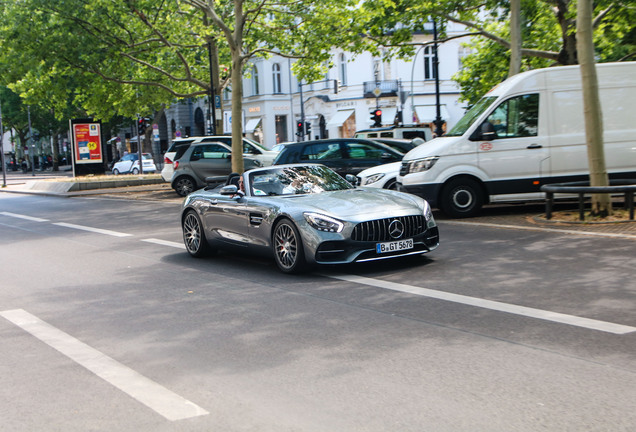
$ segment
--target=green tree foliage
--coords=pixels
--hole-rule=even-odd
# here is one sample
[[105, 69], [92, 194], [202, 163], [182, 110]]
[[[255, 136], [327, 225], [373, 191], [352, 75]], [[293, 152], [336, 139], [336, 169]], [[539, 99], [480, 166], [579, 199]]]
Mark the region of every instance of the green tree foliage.
[[[465, 25], [467, 30], [465, 34], [476, 37], [469, 43], [474, 53], [464, 60], [464, 68], [456, 78], [462, 87], [462, 98], [470, 103], [474, 102], [490, 88], [507, 77], [510, 53], [509, 23], [510, 19], [510, 5], [508, 0], [442, 0], [438, 1], [402, 0], [366, 0], [363, 4], [366, 32], [371, 45], [389, 47], [391, 55], [412, 55], [415, 49], [409, 36], [414, 32], [425, 32], [425, 23], [436, 18], [440, 30], [439, 41], [447, 40], [444, 30], [445, 23], [452, 22]], [[577, 64], [576, 35], [576, 0], [521, 0], [521, 6], [522, 70], [559, 64]], [[594, 38], [597, 56], [603, 61], [627, 60], [636, 56], [636, 10], [631, 3], [617, 0], [601, 0], [595, 2], [593, 14]]]

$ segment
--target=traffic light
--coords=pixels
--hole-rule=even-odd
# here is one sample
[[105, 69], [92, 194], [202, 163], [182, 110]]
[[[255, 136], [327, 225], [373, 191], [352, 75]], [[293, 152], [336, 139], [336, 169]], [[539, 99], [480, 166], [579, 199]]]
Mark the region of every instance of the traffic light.
[[138, 118], [138, 135], [144, 135], [146, 130], [146, 119], [144, 118]]
[[382, 124], [382, 110], [380, 109], [376, 109], [371, 112], [371, 114], [370, 118], [373, 122], [373, 123], [372, 127], [380, 127]]
[[311, 131], [311, 123], [308, 121], [306, 121], [305, 124], [305, 133], [309, 135]]
[[296, 135], [299, 136], [304, 136], [303, 126], [303, 122], [302, 121], [298, 121], [297, 124], [297, 130]]

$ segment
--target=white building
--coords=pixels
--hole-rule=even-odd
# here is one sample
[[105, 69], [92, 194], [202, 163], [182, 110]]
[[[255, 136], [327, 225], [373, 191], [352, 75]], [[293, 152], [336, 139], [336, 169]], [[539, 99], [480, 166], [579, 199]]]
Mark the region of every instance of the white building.
[[[305, 120], [310, 123], [311, 131], [305, 139], [350, 137], [358, 130], [369, 128], [372, 124], [371, 113], [377, 106], [382, 109], [382, 125], [392, 125], [397, 112], [402, 112], [402, 123], [406, 125], [432, 125], [436, 115], [436, 82], [433, 70], [433, 45], [419, 47], [412, 60], [392, 60], [385, 62], [368, 54], [354, 55], [341, 50], [333, 50], [333, 67], [321, 82], [302, 85], [302, 101]], [[298, 140], [297, 125], [301, 118], [301, 89], [296, 78], [291, 72], [291, 60], [278, 56], [251, 59], [251, 75], [243, 79], [243, 124], [245, 136], [260, 142], [269, 148], [278, 143]], [[185, 100], [174, 104], [153, 121], [158, 127], [153, 153], [164, 152], [171, 141], [177, 137], [205, 135], [209, 110], [206, 97], [198, 100]], [[452, 77], [460, 68], [464, 49], [460, 44], [468, 39], [460, 38], [438, 44], [439, 72], [439, 88], [441, 116], [446, 128], [452, 127], [463, 115], [465, 106], [458, 102], [459, 90]], [[230, 91], [225, 91], [222, 96], [224, 110], [217, 110], [217, 117], [222, 118], [224, 133], [231, 133]], [[429, 42], [433, 40], [433, 34], [419, 34], [414, 37], [414, 42]], [[463, 28], [449, 23], [447, 30], [448, 36], [461, 33]], [[334, 88], [334, 79], [338, 84], [338, 93]]]

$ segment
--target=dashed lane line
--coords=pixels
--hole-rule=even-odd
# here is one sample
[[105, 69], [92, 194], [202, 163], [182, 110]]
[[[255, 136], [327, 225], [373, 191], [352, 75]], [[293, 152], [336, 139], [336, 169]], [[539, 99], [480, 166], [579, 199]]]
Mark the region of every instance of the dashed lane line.
[[131, 234], [125, 233], [109, 230], [79, 225], [67, 223], [52, 223], [55, 225], [69, 228], [97, 233], [117, 237], [128, 237], [133, 235]]
[[95, 349], [62, 331], [41, 320], [27, 311], [19, 309], [0, 312], [1, 316], [58, 351], [104, 380], [148, 407], [170, 421], [176, 421], [209, 414], [209, 412], [190, 401], [182, 397]]
[[527, 307], [451, 293], [424, 288], [398, 283], [354, 275], [333, 275], [325, 274], [326, 277], [386, 289], [457, 303], [528, 317], [600, 331], [620, 335], [635, 332], [636, 328], [629, 326], [580, 317], [544, 310]]
[[49, 222], [49, 220], [30, 216], [24, 215], [8, 212], [0, 212], [2, 215], [31, 221], [38, 222]]
[[150, 238], [146, 239], [142, 239], [142, 241], [146, 242], [160, 245], [167, 246], [184, 250], [186, 249], [184, 244], [182, 243], [169, 241], [153, 238]]

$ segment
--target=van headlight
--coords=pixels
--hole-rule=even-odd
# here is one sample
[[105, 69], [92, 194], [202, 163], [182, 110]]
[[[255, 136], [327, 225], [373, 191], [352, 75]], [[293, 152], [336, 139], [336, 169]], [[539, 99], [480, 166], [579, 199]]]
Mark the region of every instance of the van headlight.
[[328, 216], [315, 213], [310, 213], [308, 212], [303, 214], [308, 224], [319, 231], [328, 232], [338, 233], [342, 231], [344, 227], [344, 224], [336, 219], [332, 218]]
[[432, 156], [434, 157], [429, 157], [421, 159], [415, 160], [409, 162], [409, 173], [414, 173], [419, 172], [426, 171], [432, 168], [438, 160], [440, 156]]
[[384, 177], [385, 177], [385, 174], [384, 173], [380, 173], [378, 174], [372, 175], [367, 178], [364, 183], [364, 185], [367, 185], [372, 184], [378, 181]]

